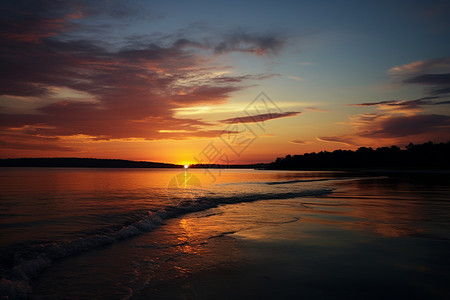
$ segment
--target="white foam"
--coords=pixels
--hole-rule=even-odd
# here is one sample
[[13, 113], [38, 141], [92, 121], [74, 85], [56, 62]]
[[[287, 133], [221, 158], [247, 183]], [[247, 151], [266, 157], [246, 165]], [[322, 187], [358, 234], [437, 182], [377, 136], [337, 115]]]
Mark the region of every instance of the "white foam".
[[183, 206], [170, 206], [163, 210], [156, 212], [150, 212], [148, 216], [136, 222], [123, 227], [115, 232], [104, 234], [99, 234], [75, 239], [67, 241], [55, 242], [42, 247], [42, 251], [33, 258], [23, 261], [8, 272], [5, 277], [1, 279], [0, 288], [0, 294], [8, 299], [14, 299], [26, 297], [31, 291], [30, 284], [30, 280], [35, 277], [46, 268], [55, 260], [72, 256], [93, 249], [148, 232], [160, 226], [165, 224], [165, 220], [192, 212], [202, 211], [223, 204], [227, 204], [272, 199], [283, 199], [310, 196], [319, 196], [331, 193], [332, 189], [326, 189], [307, 190], [299, 192], [264, 194], [254, 194], [238, 196], [209, 198], [204, 197]]

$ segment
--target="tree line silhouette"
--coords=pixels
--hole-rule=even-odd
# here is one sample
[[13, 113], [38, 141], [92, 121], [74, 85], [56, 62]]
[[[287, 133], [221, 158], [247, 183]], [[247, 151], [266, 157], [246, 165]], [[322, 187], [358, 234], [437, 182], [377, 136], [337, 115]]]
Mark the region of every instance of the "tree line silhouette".
[[288, 155], [283, 158], [279, 157], [273, 162], [268, 165], [268, 169], [282, 169], [291, 170], [323, 168], [396, 168], [414, 169], [418, 168], [422, 169], [427, 168], [450, 169], [450, 141], [446, 143], [434, 144], [431, 142], [416, 145], [411, 143], [403, 149], [396, 146], [386, 147], [381, 147], [374, 149], [366, 147], [360, 147], [356, 151], [346, 150], [336, 150], [332, 152], [324, 151], [317, 153], [308, 153], [301, 155]]

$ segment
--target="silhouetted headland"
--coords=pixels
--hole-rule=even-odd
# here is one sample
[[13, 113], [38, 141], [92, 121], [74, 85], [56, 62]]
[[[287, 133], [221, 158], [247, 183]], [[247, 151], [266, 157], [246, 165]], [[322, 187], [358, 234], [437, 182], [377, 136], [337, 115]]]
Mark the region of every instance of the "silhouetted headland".
[[380, 147], [376, 149], [361, 147], [355, 151], [347, 150], [336, 150], [332, 152], [324, 151], [317, 153], [308, 153], [301, 155], [288, 155], [283, 158], [277, 158], [276, 161], [269, 164], [267, 169], [291, 170], [330, 169], [395, 169], [417, 170], [430, 169], [450, 170], [450, 142], [446, 143], [435, 144], [430, 142], [417, 145], [411, 143], [403, 149], [396, 146], [386, 147]]
[[15, 159], [0, 159], [0, 166], [3, 167], [70, 167], [93, 168], [180, 168], [184, 166], [179, 165], [153, 162], [135, 161], [115, 159], [105, 159], [83, 158], [19, 158]]

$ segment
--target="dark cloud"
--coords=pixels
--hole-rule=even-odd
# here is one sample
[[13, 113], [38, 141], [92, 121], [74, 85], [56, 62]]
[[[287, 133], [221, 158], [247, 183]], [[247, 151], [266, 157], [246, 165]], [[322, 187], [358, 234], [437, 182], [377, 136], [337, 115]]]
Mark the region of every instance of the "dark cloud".
[[262, 122], [269, 120], [286, 117], [296, 116], [300, 114], [302, 112], [286, 112], [282, 113], [268, 113], [250, 116], [238, 117], [221, 120], [219, 122], [225, 123], [228, 124], [249, 123], [253, 123]]
[[409, 84], [418, 84], [431, 86], [428, 91], [431, 95], [441, 95], [445, 94], [450, 93], [450, 73], [446, 73], [444, 74], [423, 74], [405, 79], [403, 82]]
[[404, 80], [405, 83], [414, 83], [430, 85], [449, 85], [450, 83], [450, 73], [445, 73], [447, 74], [426, 74], [420, 75], [410, 78]]
[[175, 41], [174, 45], [181, 48], [195, 48], [212, 50], [217, 54], [226, 54], [232, 52], [237, 52], [248, 53], [260, 56], [263, 55], [270, 55], [279, 53], [285, 46], [286, 38], [278, 34], [270, 33], [260, 34], [247, 32], [242, 30], [223, 35], [220, 37], [215, 37], [209, 38], [201, 42], [192, 40], [185, 38], [181, 38]]
[[39, 143], [19, 142], [12, 142], [8, 141], [0, 140], [0, 146], [3, 148], [7, 149], [28, 150], [34, 150], [51, 151], [55, 151], [72, 152], [77, 150], [71, 147], [62, 146], [56, 143], [47, 143], [43, 141]]
[[437, 88], [431, 89], [430, 93], [432, 94], [439, 95], [445, 95], [450, 94], [450, 87], [444, 87], [442, 88]]
[[218, 54], [233, 52], [245, 52], [254, 54], [258, 55], [271, 54], [276, 54], [283, 48], [285, 43], [283, 38], [277, 35], [273, 34], [252, 34], [241, 31], [226, 35], [223, 40], [214, 46], [214, 52]]
[[28, 43], [32, 42], [39, 43], [42, 39], [54, 36], [70, 29], [74, 29], [75, 25], [70, 20], [81, 18], [82, 14], [76, 5], [72, 5], [65, 1], [4, 1], [0, 6], [0, 36], [3, 41], [2, 44], [8, 44], [12, 42], [19, 42]]
[[432, 100], [440, 99], [443, 97], [437, 96], [429, 96], [413, 100], [389, 100], [374, 102], [369, 102], [356, 104], [352, 104], [349, 106], [356, 106], [377, 107], [382, 110], [395, 112], [397, 113], [416, 114], [420, 112], [424, 111], [424, 106], [428, 106], [439, 105], [446, 102], [436, 102]]
[[427, 86], [427, 93], [431, 95], [444, 95], [450, 93], [450, 57], [441, 58], [419, 61], [413, 62], [402, 66], [398, 66], [391, 69], [388, 72], [403, 84], [413, 84]]
[[355, 130], [350, 134], [322, 137], [318, 138], [323, 141], [342, 143], [349, 145], [371, 145], [408, 143], [412, 141], [425, 142], [429, 140], [442, 141], [450, 139], [450, 116], [442, 114], [424, 114], [430, 107], [449, 103], [446, 101], [438, 101], [446, 97], [446, 93], [450, 92], [450, 57], [411, 62], [405, 65], [392, 68], [388, 71], [399, 83], [419, 85], [427, 87], [428, 96], [412, 100], [389, 100], [354, 104], [350, 106], [376, 107], [379, 113], [365, 114], [351, 117], [349, 123]]
[[393, 115], [373, 115], [371, 118], [364, 115], [354, 117], [350, 123], [354, 128], [354, 132], [350, 134], [319, 137], [318, 140], [328, 142], [342, 143], [349, 145], [377, 145], [393, 143], [408, 143], [412, 141], [418, 141], [425, 142], [429, 140], [446, 141], [450, 138], [450, 116], [433, 114], [401, 116]]
[[357, 104], [353, 104], [350, 106], [392, 106], [396, 107], [401, 106], [411, 106], [416, 107], [422, 105], [429, 105], [433, 103], [427, 100], [429, 99], [433, 99], [438, 97], [425, 97], [427, 98], [423, 98], [414, 100], [388, 100], [376, 102], [369, 102]]
[[442, 115], [430, 114], [428, 115], [400, 116], [393, 116], [380, 120], [371, 131], [361, 132], [360, 135], [367, 137], [401, 137], [440, 132], [450, 136], [450, 116]]

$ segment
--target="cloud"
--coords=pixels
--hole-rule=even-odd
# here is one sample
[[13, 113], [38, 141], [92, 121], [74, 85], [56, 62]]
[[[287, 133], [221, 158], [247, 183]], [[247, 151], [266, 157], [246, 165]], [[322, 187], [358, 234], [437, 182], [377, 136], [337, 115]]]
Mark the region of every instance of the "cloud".
[[450, 116], [443, 114], [442, 111], [438, 114], [425, 113], [430, 107], [448, 104], [450, 101], [438, 101], [447, 97], [445, 93], [450, 93], [450, 57], [418, 61], [392, 68], [388, 71], [400, 84], [414, 84], [428, 87], [427, 96], [411, 100], [387, 100], [354, 104], [349, 106], [371, 107], [376, 108], [375, 113], [368, 113], [351, 116], [347, 123], [352, 129], [350, 133], [340, 135], [322, 136], [317, 139], [326, 142], [339, 143], [351, 146], [356, 146], [404, 144], [411, 142], [446, 141], [450, 140]]
[[262, 122], [274, 119], [286, 117], [296, 116], [300, 114], [302, 112], [286, 112], [282, 113], [268, 113], [250, 116], [238, 117], [221, 120], [219, 122], [225, 123], [228, 124], [249, 123], [253, 123]]
[[317, 137], [316, 139], [319, 141], [324, 142], [337, 143], [347, 145], [357, 145], [354, 141], [355, 138], [351, 136], [347, 136], [343, 135], [341, 136], [327, 136]]
[[411, 77], [403, 80], [404, 83], [411, 84], [417, 84], [431, 86], [428, 90], [429, 93], [433, 95], [442, 95], [450, 93], [450, 73], [443, 74], [423, 74]]
[[401, 66], [397, 66], [387, 71], [403, 84], [411, 84], [427, 86], [427, 93], [431, 95], [445, 95], [450, 93], [450, 56], [442, 58], [418, 61]]
[[430, 85], [446, 85], [450, 84], [450, 73], [445, 73], [447, 74], [425, 74], [412, 77], [404, 80], [405, 83], [414, 83]]
[[[253, 74], [217, 76], [217, 72], [230, 67], [220, 67], [213, 61], [214, 55], [207, 57], [197, 52], [195, 48], [202, 47], [212, 53], [247, 52], [255, 55], [276, 54], [284, 45], [283, 39], [269, 34], [249, 34], [243, 30], [223, 37], [211, 44], [173, 36], [152, 39], [150, 34], [144, 42], [130, 43], [122, 47], [108, 45], [100, 41], [88, 38], [86, 25], [74, 21], [89, 15], [103, 14], [111, 16], [116, 14], [119, 3], [109, 10], [102, 12], [98, 4], [92, 5], [88, 2], [76, 2], [72, 5], [65, 2], [33, 1], [25, 6], [18, 1], [14, 4], [2, 5], [0, 31], [0, 63], [2, 67], [0, 71], [0, 96], [7, 97], [10, 102], [20, 98], [22, 107], [28, 102], [33, 109], [9, 109], [9, 113], [0, 112], [0, 128], [4, 133], [14, 129], [16, 137], [5, 135], [0, 136], [3, 147], [30, 149], [46, 141], [36, 140], [28, 146], [26, 141], [35, 137], [54, 138], [53, 144], [57, 144], [63, 138], [73, 136], [86, 136], [91, 140], [140, 139], [152, 140], [165, 139], [183, 139], [218, 136], [221, 131], [209, 129], [213, 124], [196, 119], [181, 119], [174, 117], [175, 109], [202, 104], [214, 105], [226, 102], [233, 93], [249, 86], [249, 82], [263, 80], [276, 75], [272, 74]], [[69, 150], [61, 146], [53, 148], [63, 151]], [[124, 19], [134, 11], [125, 11]], [[76, 31], [76, 37], [70, 34]], [[24, 140], [17, 140], [17, 136]]]
[[439, 73], [448, 72], [450, 65], [450, 57], [443, 57], [445, 58], [440, 58], [427, 60], [423, 60], [409, 63], [404, 65], [394, 67], [388, 70], [388, 73], [395, 76], [402, 76], [419, 74], [428, 73]]
[[[218, 86], [198, 86], [191, 88], [185, 89], [180, 93], [169, 98], [174, 103], [180, 104], [185, 106], [188, 105], [195, 105], [207, 103], [210, 104], [220, 104], [226, 102], [229, 97], [231, 93], [242, 89], [242, 87], [236, 86], [226, 86], [222, 87]], [[241, 81], [236, 77], [236, 83]]]
[[180, 48], [194, 48], [210, 50], [219, 55], [235, 52], [247, 53], [259, 56], [266, 55], [274, 55], [279, 53], [284, 47], [286, 42], [286, 38], [278, 34], [272, 33], [253, 33], [242, 29], [240, 30], [217, 36], [208, 38], [202, 41], [195, 41], [191, 39], [183, 38], [177, 39], [174, 45]]
[[279, 76], [279, 74], [258, 74], [256, 75], [252, 75], [232, 76], [233, 77], [227, 76], [223, 76], [223, 75], [215, 77], [211, 79], [214, 83], [218, 84], [229, 83], [234, 83], [249, 80], [263, 80], [271, 78], [277, 76]]
[[341, 135], [319, 137], [318, 140], [328, 142], [332, 142], [360, 146], [364, 145], [401, 144], [406, 144], [412, 141], [417, 142], [425, 142], [429, 140], [446, 141], [450, 139], [450, 116], [434, 114], [413, 115], [405, 116], [391, 115], [365, 114], [352, 117], [349, 123], [353, 128], [353, 133]]
[[418, 99], [410, 100], [389, 100], [374, 102], [368, 102], [356, 104], [352, 104], [349, 106], [359, 106], [372, 107], [376, 107], [380, 110], [385, 111], [390, 111], [394, 113], [401, 113], [410, 115], [415, 114], [424, 110], [422, 106], [437, 105], [440, 103], [438, 102], [430, 101], [441, 98], [437, 96], [430, 96], [428, 97], [423, 97]]
[[430, 105], [435, 104], [432, 102], [428, 100], [438, 99], [440, 97], [424, 97], [419, 99], [411, 100], [389, 100], [374, 102], [370, 102], [355, 104], [350, 105], [353, 106], [390, 106], [394, 107], [405, 106], [413, 106], [415, 107], [421, 105]]
[[22, 43], [40, 43], [42, 39], [54, 36], [71, 29], [75, 28], [75, 25], [69, 21], [80, 18], [83, 16], [81, 11], [77, 9], [76, 5], [72, 5], [58, 1], [51, 2], [38, 0], [31, 3], [26, 3], [27, 8], [24, 10], [22, 1], [8, 1], [1, 4], [0, 11], [0, 36], [3, 40], [2, 44], [9, 44], [15, 42]]
[[305, 141], [296, 139], [296, 140], [289, 141], [291, 142], [289, 143], [298, 144], [302, 144], [303, 145], [308, 143]]
[[272, 54], [276, 54], [284, 47], [285, 43], [284, 39], [280, 36], [273, 34], [252, 34], [241, 30], [228, 34], [223, 37], [223, 40], [214, 46], [214, 52], [218, 54], [223, 54], [231, 52], [239, 52], [250, 53], [258, 55]]
[[368, 130], [360, 133], [361, 136], [370, 137], [401, 137], [419, 135], [425, 133], [446, 133], [447, 136], [450, 136], [450, 116], [432, 114], [427, 115], [401, 116], [392, 117], [394, 116], [387, 117], [382, 119], [374, 125], [372, 130]]
[[50, 137], [31, 136], [27, 136], [17, 132], [17, 130], [13, 131], [0, 132], [0, 146], [3, 148], [23, 150], [30, 150], [59, 151], [68, 152], [75, 151], [76, 149], [58, 144], [59, 139]]

